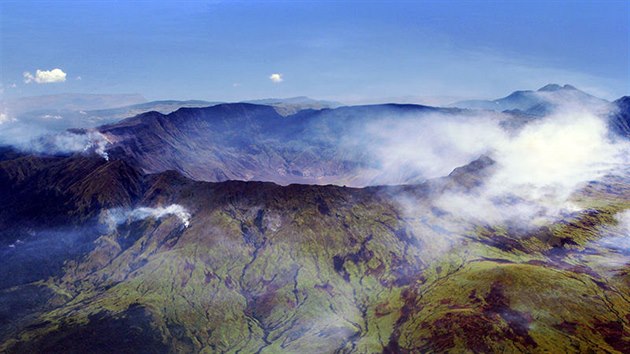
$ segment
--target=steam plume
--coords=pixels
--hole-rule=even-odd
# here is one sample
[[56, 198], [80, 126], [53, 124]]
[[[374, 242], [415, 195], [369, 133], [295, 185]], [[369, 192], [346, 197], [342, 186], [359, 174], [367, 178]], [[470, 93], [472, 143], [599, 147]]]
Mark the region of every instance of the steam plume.
[[49, 154], [81, 152], [94, 152], [106, 160], [110, 160], [105, 148], [110, 142], [106, 136], [97, 131], [88, 131], [83, 133], [65, 132], [57, 134], [46, 135], [36, 139], [32, 140], [27, 149], [34, 152]]
[[377, 172], [372, 184], [388, 184], [418, 182], [414, 177], [420, 175], [420, 180], [444, 176], [457, 167], [467, 164], [482, 155], [487, 155], [495, 161], [493, 172], [481, 185], [469, 191], [449, 191], [435, 200], [436, 206], [462, 218], [493, 223], [508, 220], [532, 224], [548, 221], [564, 213], [580, 210], [571, 200], [571, 196], [589, 181], [597, 180], [607, 174], [616, 173], [629, 163], [630, 144], [626, 141], [611, 139], [606, 120], [607, 113], [599, 106], [590, 109], [577, 105], [559, 106], [551, 115], [536, 119], [519, 128], [505, 128], [504, 122], [514, 117], [489, 113], [454, 115], [435, 114], [409, 118], [395, 117], [378, 121], [356, 130], [358, 135], [346, 143], [346, 147], [365, 150], [376, 162]]
[[158, 207], [154, 208], [148, 207], [141, 207], [130, 210], [120, 209], [122, 208], [110, 209], [104, 211], [102, 217], [111, 231], [119, 225], [129, 220], [132, 221], [143, 220], [151, 217], [156, 219], [160, 219], [175, 214], [186, 228], [190, 226], [190, 218], [191, 216], [187, 209], [178, 204], [172, 204], [165, 207]]

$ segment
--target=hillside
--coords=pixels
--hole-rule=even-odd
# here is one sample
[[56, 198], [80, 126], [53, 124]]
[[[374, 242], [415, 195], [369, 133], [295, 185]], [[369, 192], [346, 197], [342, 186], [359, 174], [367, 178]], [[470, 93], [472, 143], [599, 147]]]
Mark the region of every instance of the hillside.
[[[279, 185], [256, 182], [195, 182], [172, 172], [142, 176], [121, 162], [73, 157], [58, 159], [23, 157], [2, 162], [2, 185], [13, 184], [8, 200], [16, 199], [39, 180], [47, 188], [31, 191], [36, 199], [55, 190], [55, 199], [49, 203], [51, 220], [62, 220], [64, 215], [72, 215], [72, 231], [80, 237], [66, 241], [71, 245], [81, 245], [59, 267], [37, 279], [19, 282], [19, 274], [1, 290], [2, 351], [87, 352], [102, 350], [121, 352], [334, 352], [403, 352], [460, 350], [491, 351], [583, 351], [589, 349], [625, 353], [630, 347], [630, 288], [626, 250], [605, 240], [623, 234], [614, 217], [629, 207], [630, 184], [627, 178], [612, 178], [585, 187], [575, 198], [588, 209], [538, 229], [519, 229], [510, 224], [474, 225], [432, 205], [443, 191], [470, 188], [492, 163], [480, 163], [453, 172], [450, 177], [415, 186], [359, 189], [331, 186]], [[15, 260], [31, 258], [61, 240], [31, 236], [3, 247], [2, 269]], [[117, 215], [112, 205], [128, 209], [174, 205], [181, 205], [191, 214], [188, 221], [173, 214], [140, 219], [126, 213], [107, 228], [107, 215]], [[2, 209], [14, 221], [29, 220], [28, 211]], [[31, 235], [47, 234], [66, 221], [39, 231], [31, 227]], [[82, 169], [95, 171], [82, 179], [75, 177]], [[25, 225], [15, 221], [10, 228], [19, 232]], [[39, 167], [23, 174], [25, 164]]]
[[[630, 176], [627, 133], [627, 103], [624, 97], [601, 110], [599, 105], [585, 107], [569, 102], [541, 115], [522, 111], [502, 112], [392, 104], [300, 110], [292, 115], [276, 106], [247, 103], [181, 108], [171, 113], [147, 112], [95, 129], [76, 129], [39, 138], [28, 149], [13, 145], [0, 148], [0, 352], [102, 353], [242, 353], [315, 352], [320, 353], [513, 352], [595, 352], [624, 353], [630, 351], [630, 256], [627, 240], [630, 230]], [[544, 93], [575, 89], [550, 85], [536, 92]]]
[[389, 183], [416, 182], [424, 180], [423, 176], [405, 175], [383, 179], [383, 168], [363, 144], [369, 144], [371, 138], [364, 130], [371, 125], [387, 124], [387, 120], [394, 116], [401, 121], [428, 119], [433, 115], [456, 115], [463, 112], [458, 109], [448, 109], [414, 105], [384, 105], [344, 107], [333, 109], [312, 110], [308, 109], [286, 117], [280, 114], [275, 107], [242, 103], [238, 104], [223, 104], [206, 108], [182, 109], [167, 115], [151, 112], [99, 128], [113, 143], [108, 147], [113, 156], [132, 160], [147, 173], [155, 173], [174, 169], [192, 179], [214, 182], [232, 180], [270, 181], [284, 185], [292, 183], [329, 184], [360, 186]]

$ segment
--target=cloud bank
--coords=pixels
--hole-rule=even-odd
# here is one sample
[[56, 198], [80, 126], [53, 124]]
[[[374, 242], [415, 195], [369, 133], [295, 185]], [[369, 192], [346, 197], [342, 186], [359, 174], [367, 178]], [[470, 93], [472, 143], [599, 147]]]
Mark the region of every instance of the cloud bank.
[[556, 113], [526, 126], [515, 137], [505, 136], [493, 141], [489, 155], [496, 161], [496, 171], [482, 186], [466, 194], [447, 194], [438, 201], [439, 206], [456, 211], [459, 215], [468, 216], [488, 222], [515, 221], [530, 224], [542, 223], [579, 209], [571, 200], [571, 196], [581, 187], [590, 181], [597, 180], [609, 173], [613, 173], [627, 163], [627, 155], [630, 150], [627, 142], [610, 141], [606, 122], [602, 118], [588, 111], [575, 111], [564, 109]]
[[490, 223], [511, 221], [532, 225], [539, 224], [580, 209], [570, 200], [573, 193], [590, 181], [597, 180], [609, 173], [614, 173], [629, 163], [630, 149], [627, 141], [611, 139], [605, 116], [599, 107], [593, 111], [581, 106], [565, 105], [546, 117], [537, 119], [520, 128], [507, 128], [501, 123], [514, 117], [487, 113], [456, 115], [432, 114], [415, 117], [393, 117], [353, 128], [358, 132], [344, 144], [344, 148], [365, 152], [375, 167], [373, 184], [400, 184], [446, 176], [457, 167], [465, 165], [484, 155], [495, 161], [491, 173], [480, 186], [467, 190], [446, 191], [433, 201], [436, 206], [461, 218]]
[[34, 75], [29, 72], [23, 72], [24, 82], [28, 84], [34, 82], [38, 84], [54, 83], [65, 82], [67, 74], [60, 69], [56, 68], [51, 70], [43, 70], [37, 69], [35, 75]]
[[343, 138], [342, 145], [345, 150], [362, 151], [373, 161], [375, 177], [369, 184], [400, 184], [448, 175], [453, 169], [466, 164], [491, 150], [495, 140], [504, 138], [506, 133], [500, 126], [495, 116], [457, 116], [441, 114], [429, 114], [416, 117], [392, 117], [376, 121], [363, 126], [354, 127], [351, 138]]

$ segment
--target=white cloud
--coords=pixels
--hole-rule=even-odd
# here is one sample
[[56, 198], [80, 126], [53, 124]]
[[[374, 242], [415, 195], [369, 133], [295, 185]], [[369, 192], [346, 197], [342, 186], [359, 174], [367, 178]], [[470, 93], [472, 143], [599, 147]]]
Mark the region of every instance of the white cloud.
[[50, 120], [58, 120], [63, 119], [63, 117], [59, 115], [44, 114], [39, 116], [41, 119]]
[[274, 73], [270, 75], [269, 78], [273, 83], [279, 83], [283, 81], [283, 78], [281, 73]]
[[618, 221], [618, 226], [621, 231], [625, 236], [630, 237], [630, 209], [627, 209], [622, 212], [617, 214], [616, 217], [617, 223]]
[[587, 246], [592, 247], [603, 247], [613, 251], [598, 257], [593, 257], [589, 259], [589, 263], [597, 265], [606, 268], [615, 272], [626, 267], [630, 260], [627, 255], [630, 250], [630, 209], [626, 209], [616, 214], [615, 217], [617, 223], [612, 225], [600, 225], [600, 229], [601, 239], [592, 242]]
[[11, 122], [17, 121], [18, 120], [14, 118], [9, 116], [5, 113], [0, 113], [0, 125]]
[[370, 156], [371, 161], [377, 162], [377, 177], [369, 184], [393, 184], [408, 183], [410, 176], [417, 176], [416, 182], [422, 179], [435, 178], [446, 175], [455, 168], [466, 164], [490, 150], [495, 141], [504, 138], [505, 134], [497, 120], [487, 117], [465, 116], [451, 116], [440, 114], [429, 114], [421, 117], [395, 117], [374, 122], [355, 129], [353, 140], [345, 139], [349, 149], [355, 150], [357, 145]]
[[455, 168], [466, 164], [482, 155], [487, 155], [496, 162], [484, 179], [485, 183], [467, 192], [457, 190], [446, 193], [434, 201], [438, 207], [462, 218], [494, 223], [508, 220], [538, 224], [554, 219], [562, 214], [579, 210], [570, 197], [588, 181], [599, 179], [607, 173], [614, 173], [628, 162], [630, 147], [627, 142], [610, 140], [605, 113], [601, 113], [599, 106], [593, 107], [595, 112], [570, 102], [568, 107], [559, 108], [553, 114], [529, 123], [520, 130], [504, 129], [500, 121], [509, 117], [500, 114], [486, 113], [456, 115], [430, 114], [419, 116], [398, 116], [351, 127], [352, 134], [344, 138], [342, 149], [349, 152], [360, 151], [371, 162], [355, 185], [414, 183], [426, 178], [434, 178], [447, 175]]
[[105, 135], [97, 131], [89, 131], [81, 133], [75, 133], [67, 131], [62, 133], [46, 135], [39, 138], [34, 139], [25, 146], [26, 150], [48, 154], [82, 152], [83, 153], [95, 153], [106, 160], [110, 160], [106, 149], [110, 141]]
[[490, 222], [509, 220], [537, 224], [553, 219], [564, 213], [576, 211], [580, 209], [571, 202], [571, 195], [587, 182], [600, 179], [606, 174], [614, 171], [626, 163], [624, 156], [630, 151], [627, 143], [609, 141], [605, 120], [590, 112], [579, 110], [575, 111], [564, 110], [541, 120], [530, 124], [515, 136], [497, 137], [490, 146], [489, 154], [496, 162], [496, 171], [483, 186], [474, 190], [470, 194], [454, 193], [447, 194], [438, 201], [439, 206], [462, 216], [467, 216]]
[[25, 83], [29, 83], [34, 82], [40, 84], [47, 83], [51, 83], [66, 82], [66, 73], [58, 68], [50, 70], [41, 70], [37, 69], [35, 75], [34, 75], [29, 72], [24, 72], [23, 74]]

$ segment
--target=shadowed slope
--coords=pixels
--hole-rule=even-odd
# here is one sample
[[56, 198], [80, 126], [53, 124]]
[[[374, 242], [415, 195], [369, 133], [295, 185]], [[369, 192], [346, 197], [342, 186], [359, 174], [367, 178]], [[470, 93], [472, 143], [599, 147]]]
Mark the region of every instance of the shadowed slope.
[[[202, 109], [184, 108], [167, 115], [149, 112], [100, 129], [113, 143], [110, 147], [110, 155], [133, 160], [147, 173], [176, 170], [193, 179], [206, 181], [251, 180], [271, 181], [279, 184], [300, 183], [351, 185], [366, 185], [377, 176], [376, 172], [370, 172], [374, 162], [365, 151], [348, 148], [346, 140], [370, 122], [394, 116], [401, 118], [416, 117], [431, 113], [460, 113], [458, 109], [443, 109], [412, 105], [386, 105], [343, 107], [335, 109], [305, 110], [286, 117], [280, 115], [274, 107], [241, 103], [237, 104], [223, 104]], [[421, 177], [416, 176], [408, 181], [422, 181]]]

